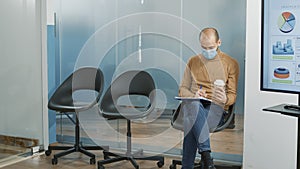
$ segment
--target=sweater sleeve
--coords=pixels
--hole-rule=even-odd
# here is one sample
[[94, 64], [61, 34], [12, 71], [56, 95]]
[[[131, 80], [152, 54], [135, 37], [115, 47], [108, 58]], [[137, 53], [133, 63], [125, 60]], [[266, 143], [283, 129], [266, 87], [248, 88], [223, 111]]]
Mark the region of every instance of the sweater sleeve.
[[192, 83], [193, 79], [190, 69], [189, 64], [187, 64], [187, 65], [184, 72], [183, 78], [179, 87], [179, 96], [184, 97], [193, 97], [195, 94], [190, 90]]
[[229, 69], [228, 72], [227, 90], [227, 100], [226, 105], [229, 106], [235, 103], [236, 99], [237, 91], [238, 80], [239, 74], [239, 67], [238, 62], [234, 59], [233, 58], [231, 62], [232, 64], [227, 68]]

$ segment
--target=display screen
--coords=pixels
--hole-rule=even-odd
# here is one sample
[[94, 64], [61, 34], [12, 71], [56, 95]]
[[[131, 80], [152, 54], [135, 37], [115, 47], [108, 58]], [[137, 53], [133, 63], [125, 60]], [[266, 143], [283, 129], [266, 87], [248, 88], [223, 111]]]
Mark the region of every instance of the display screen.
[[262, 0], [262, 49], [261, 62], [262, 60], [261, 69], [261, 90], [285, 92], [290, 93], [300, 93], [300, 0]]

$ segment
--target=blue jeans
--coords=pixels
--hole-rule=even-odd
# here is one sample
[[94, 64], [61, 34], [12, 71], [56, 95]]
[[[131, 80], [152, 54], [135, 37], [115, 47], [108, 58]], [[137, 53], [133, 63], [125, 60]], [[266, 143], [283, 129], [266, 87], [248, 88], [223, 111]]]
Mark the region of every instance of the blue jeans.
[[213, 103], [212, 104], [208, 103], [202, 103], [198, 101], [187, 101], [182, 103], [182, 107], [181, 111], [183, 111], [184, 115], [184, 136], [185, 134], [183, 146], [182, 169], [193, 169], [194, 165], [194, 161], [196, 156], [197, 150], [198, 148], [199, 153], [206, 151], [210, 151], [211, 149], [210, 144], [209, 133], [215, 129], [222, 120], [223, 122], [223, 116], [225, 112], [222, 107]]

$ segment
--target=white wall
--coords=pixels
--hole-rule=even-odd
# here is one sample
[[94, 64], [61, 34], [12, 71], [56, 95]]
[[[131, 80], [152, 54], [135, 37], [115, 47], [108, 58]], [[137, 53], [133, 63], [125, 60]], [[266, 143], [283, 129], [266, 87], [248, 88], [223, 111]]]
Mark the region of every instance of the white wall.
[[47, 2], [46, 1], [47, 5], [47, 25], [54, 25], [54, 20], [55, 22], [54, 15], [55, 9], [55, 5], [58, 6], [56, 5], [60, 2], [57, 0], [46, 0]]
[[259, 87], [260, 85], [260, 57], [261, 48], [260, 44], [261, 22], [261, 0], [249, 0], [247, 3], [246, 52], [245, 75], [245, 115], [244, 138], [244, 160], [243, 169], [292, 169], [296, 168], [296, 143], [297, 119], [293, 117], [289, 117], [269, 112], [262, 111], [262, 109], [271, 106], [282, 103], [297, 103], [297, 95], [266, 92], [261, 92]]

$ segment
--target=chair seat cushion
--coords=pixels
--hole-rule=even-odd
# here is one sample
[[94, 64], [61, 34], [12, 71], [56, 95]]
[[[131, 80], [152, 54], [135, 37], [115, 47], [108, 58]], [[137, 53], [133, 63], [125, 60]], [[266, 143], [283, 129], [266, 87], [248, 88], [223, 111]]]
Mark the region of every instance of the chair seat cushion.
[[111, 119], [135, 119], [142, 118], [148, 115], [151, 110], [147, 107], [140, 107], [126, 106], [121, 105], [117, 106], [116, 107], [118, 111], [117, 112], [113, 112], [103, 111], [101, 112], [103, 116], [103, 117]]
[[92, 105], [95, 105], [87, 102], [75, 102], [74, 100], [74, 103], [64, 104], [65, 105], [60, 104], [56, 104], [53, 102], [50, 104], [48, 104], [48, 108], [55, 111], [60, 112], [77, 112], [86, 110], [90, 108], [91, 108]]

